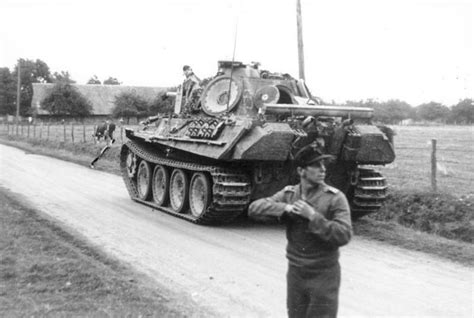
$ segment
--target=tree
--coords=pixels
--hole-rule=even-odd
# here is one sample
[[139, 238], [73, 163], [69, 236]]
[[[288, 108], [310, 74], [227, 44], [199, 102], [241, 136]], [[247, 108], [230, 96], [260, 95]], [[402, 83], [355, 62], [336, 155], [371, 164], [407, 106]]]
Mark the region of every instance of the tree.
[[77, 82], [73, 80], [72, 80], [71, 76], [68, 71], [61, 71], [61, 73], [55, 72], [52, 77], [53, 77], [53, 82], [55, 83], [59, 83], [72, 84]]
[[84, 117], [91, 114], [92, 110], [92, 104], [74, 87], [67, 83], [57, 83], [52, 89], [51, 93], [41, 102], [43, 108], [52, 114], [59, 115], [65, 115], [75, 117]]
[[416, 115], [421, 119], [429, 121], [439, 121], [446, 122], [450, 113], [450, 111], [448, 107], [439, 103], [431, 101], [433, 102], [422, 104], [416, 107]]
[[130, 117], [136, 117], [138, 122], [139, 117], [148, 115], [149, 109], [149, 105], [147, 101], [142, 97], [134, 93], [125, 92], [120, 94], [116, 97], [114, 102], [115, 106], [112, 112], [114, 117], [127, 117], [127, 125], [129, 122]]
[[374, 105], [374, 119], [381, 122], [389, 124], [395, 124], [400, 122], [411, 117], [414, 111], [412, 106], [405, 102], [397, 99], [393, 99], [385, 102], [380, 103]]
[[90, 85], [91, 84], [100, 85], [101, 83], [101, 82], [96, 75], [92, 75], [94, 76], [90, 78], [86, 84]]
[[120, 85], [121, 83], [115, 78], [109, 77], [108, 79], [104, 80], [103, 84], [106, 85]]
[[377, 108], [380, 104], [379, 102], [373, 99], [368, 99], [364, 100], [356, 101], [347, 100], [345, 104], [346, 106], [361, 107]]
[[149, 114], [151, 115], [155, 115], [158, 113], [168, 113], [173, 112], [174, 106], [172, 99], [171, 99], [166, 96], [166, 92], [162, 92], [157, 95], [157, 96], [152, 102], [149, 109]]
[[33, 92], [32, 83], [52, 83], [53, 79], [50, 72], [48, 65], [44, 62], [38, 59], [36, 61], [21, 59], [19, 59], [12, 73], [12, 75], [15, 81], [15, 85], [17, 85], [18, 71], [18, 67], [20, 64], [21, 91], [20, 96], [20, 115], [24, 116], [26, 115], [30, 115], [34, 112], [31, 108], [31, 103]]
[[451, 108], [451, 120], [456, 123], [465, 123], [470, 124], [474, 123], [474, 101], [471, 99], [463, 99], [465, 100], [460, 100], [459, 103]]
[[0, 115], [4, 115], [8, 114], [12, 115], [16, 113], [16, 82], [13, 76], [8, 68], [4, 67], [5, 68], [0, 68]]

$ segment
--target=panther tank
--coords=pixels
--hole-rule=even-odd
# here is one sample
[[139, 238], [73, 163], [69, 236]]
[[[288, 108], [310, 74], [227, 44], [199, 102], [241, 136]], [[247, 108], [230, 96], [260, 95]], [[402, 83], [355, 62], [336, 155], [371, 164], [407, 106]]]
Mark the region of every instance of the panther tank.
[[257, 63], [246, 64], [233, 61], [218, 61], [218, 75], [202, 81], [188, 79], [173, 92], [168, 93], [174, 100], [174, 113], [149, 117], [137, 130], [126, 129], [127, 142], [121, 147], [120, 164], [124, 181], [132, 200], [198, 224], [216, 224], [229, 222], [245, 212], [250, 202], [259, 198], [269, 196], [287, 185], [297, 183], [297, 178], [294, 172], [294, 154], [304, 146], [313, 145], [336, 158], [328, 164], [326, 182], [344, 192], [350, 201], [352, 217], [356, 218], [377, 211], [385, 200], [387, 189], [386, 179], [372, 167], [391, 163], [395, 158], [392, 130], [384, 126], [376, 126], [371, 123], [373, 108], [326, 105], [311, 95], [304, 81], [295, 79], [289, 75], [260, 70]]

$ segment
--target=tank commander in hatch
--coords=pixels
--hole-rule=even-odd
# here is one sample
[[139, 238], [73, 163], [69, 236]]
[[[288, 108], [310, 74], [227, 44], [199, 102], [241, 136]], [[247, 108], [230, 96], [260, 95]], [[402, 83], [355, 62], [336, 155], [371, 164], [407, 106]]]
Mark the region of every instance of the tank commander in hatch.
[[183, 96], [185, 101], [184, 106], [184, 112], [188, 114], [191, 113], [199, 111], [199, 99], [202, 92], [201, 84], [200, 86], [201, 81], [194, 73], [192, 69], [189, 65], [183, 65], [183, 72], [185, 79], [183, 85]]
[[344, 194], [337, 189], [324, 183], [326, 169], [324, 163], [333, 156], [324, 154], [310, 145], [303, 148], [295, 155], [295, 162], [301, 183], [286, 187], [272, 196], [254, 201], [249, 207], [249, 217], [257, 220], [266, 221], [276, 219], [286, 224], [286, 230], [287, 244], [286, 253], [289, 264], [287, 275], [287, 309], [289, 317], [336, 317], [338, 308], [338, 298], [341, 276], [338, 248], [348, 243], [352, 235], [352, 229], [349, 204]]

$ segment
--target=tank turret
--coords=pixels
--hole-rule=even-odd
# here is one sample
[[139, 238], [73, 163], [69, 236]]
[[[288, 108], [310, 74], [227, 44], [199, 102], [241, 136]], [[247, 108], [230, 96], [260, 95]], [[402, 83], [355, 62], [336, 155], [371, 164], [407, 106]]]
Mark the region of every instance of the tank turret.
[[126, 129], [127, 142], [121, 148], [121, 168], [123, 177], [131, 198], [136, 201], [199, 224], [223, 223], [231, 221], [244, 212], [251, 201], [272, 194], [286, 185], [296, 182], [293, 166], [293, 155], [304, 146], [311, 144], [336, 157], [329, 165], [327, 171], [327, 183], [338, 188], [346, 194], [349, 200], [353, 217], [359, 217], [378, 210], [385, 199], [387, 188], [385, 177], [368, 166], [389, 164], [394, 161], [393, 134], [388, 127], [376, 126], [371, 123], [373, 112], [371, 108], [325, 105], [310, 93], [304, 81], [295, 79], [288, 74], [274, 73], [260, 69], [258, 63], [245, 64], [233, 61], [218, 61], [218, 73], [213, 77], [201, 81], [189, 76], [177, 91], [167, 94], [175, 100], [174, 114], [153, 117], [143, 122], [143, 127], [137, 130]]

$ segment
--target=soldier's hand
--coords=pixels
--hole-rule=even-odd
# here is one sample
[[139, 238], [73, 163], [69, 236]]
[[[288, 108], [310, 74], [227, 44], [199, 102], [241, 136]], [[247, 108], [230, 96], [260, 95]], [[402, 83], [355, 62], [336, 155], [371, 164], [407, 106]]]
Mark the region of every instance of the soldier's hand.
[[303, 200], [299, 200], [295, 202], [293, 206], [294, 206], [292, 213], [299, 215], [307, 219], [309, 219], [317, 213], [312, 206], [311, 206], [306, 202]]
[[288, 213], [293, 213], [294, 207], [295, 206], [291, 204], [287, 204], [285, 207], [284, 211]]

